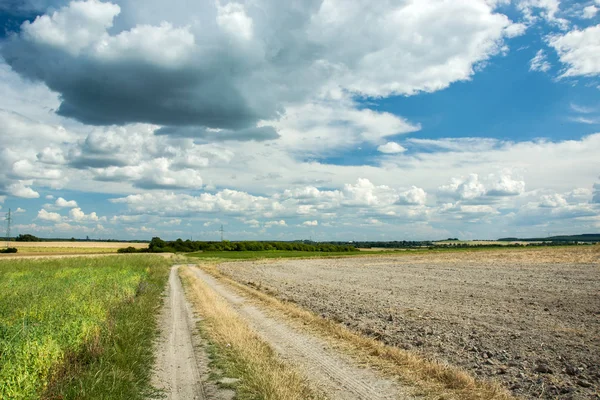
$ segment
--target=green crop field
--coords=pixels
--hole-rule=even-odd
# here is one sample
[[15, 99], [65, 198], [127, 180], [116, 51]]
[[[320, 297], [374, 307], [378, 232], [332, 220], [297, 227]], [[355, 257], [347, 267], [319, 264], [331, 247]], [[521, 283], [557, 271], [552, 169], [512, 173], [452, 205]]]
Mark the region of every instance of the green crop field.
[[152, 342], [156, 328], [155, 315], [168, 274], [168, 261], [161, 257], [144, 255], [110, 257], [33, 260], [0, 260], [0, 399], [58, 398], [62, 399], [87, 398], [135, 399], [145, 397], [151, 390], [149, 380], [152, 361]]
[[[191, 253], [187, 253], [186, 256], [201, 258], [234, 259], [253, 259], [276, 258], [311, 258], [318, 257], [322, 258], [329, 257], [340, 257], [365, 256], [365, 253], [358, 252], [321, 252], [273, 250], [275, 251], [210, 251]], [[377, 255], [387, 253], [389, 252], [381, 252]]]

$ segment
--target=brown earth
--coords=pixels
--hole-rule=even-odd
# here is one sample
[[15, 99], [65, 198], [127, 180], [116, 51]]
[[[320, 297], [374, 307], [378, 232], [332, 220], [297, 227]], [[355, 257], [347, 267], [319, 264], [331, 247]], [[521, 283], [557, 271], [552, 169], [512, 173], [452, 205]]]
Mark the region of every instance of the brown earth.
[[426, 356], [460, 366], [478, 376], [499, 380], [516, 395], [528, 398], [579, 399], [600, 398], [600, 246], [448, 252], [334, 259], [282, 260], [224, 263], [218, 267], [221, 271], [239, 281], [293, 302], [388, 344], [416, 351]]

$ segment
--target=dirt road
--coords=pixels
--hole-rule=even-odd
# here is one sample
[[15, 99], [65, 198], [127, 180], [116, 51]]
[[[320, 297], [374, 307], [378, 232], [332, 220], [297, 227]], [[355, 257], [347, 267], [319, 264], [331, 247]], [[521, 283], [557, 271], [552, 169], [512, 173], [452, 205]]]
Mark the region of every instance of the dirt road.
[[358, 366], [348, 357], [341, 354], [324, 341], [313, 336], [291, 325], [282, 319], [270, 314], [252, 304], [205, 272], [195, 267], [193, 269], [195, 276], [228, 301], [239, 314], [258, 334], [266, 342], [286, 361], [293, 366], [307, 378], [313, 387], [322, 392], [330, 399], [350, 400], [355, 399], [375, 400], [394, 399], [412, 399], [408, 389], [399, 387], [395, 382], [380, 376], [375, 372]]
[[161, 333], [157, 348], [157, 357], [153, 385], [163, 391], [169, 400], [192, 399], [202, 400], [206, 399], [202, 383], [200, 368], [207, 363], [197, 357], [194, 347], [194, 319], [191, 307], [186, 300], [180, 279], [177, 273], [178, 265], [171, 268], [168, 284], [167, 295], [160, 317], [160, 327]]

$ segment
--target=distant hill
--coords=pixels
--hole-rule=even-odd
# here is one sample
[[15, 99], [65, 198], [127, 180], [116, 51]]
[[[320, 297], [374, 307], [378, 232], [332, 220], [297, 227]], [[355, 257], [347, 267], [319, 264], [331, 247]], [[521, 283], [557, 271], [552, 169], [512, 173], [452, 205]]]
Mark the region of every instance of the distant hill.
[[514, 238], [516, 237], [502, 238], [498, 239], [498, 241], [521, 241], [526, 242], [541, 241], [564, 242], [600, 242], [600, 234], [580, 234], [578, 235], [567, 235], [553, 236], [542, 238]]

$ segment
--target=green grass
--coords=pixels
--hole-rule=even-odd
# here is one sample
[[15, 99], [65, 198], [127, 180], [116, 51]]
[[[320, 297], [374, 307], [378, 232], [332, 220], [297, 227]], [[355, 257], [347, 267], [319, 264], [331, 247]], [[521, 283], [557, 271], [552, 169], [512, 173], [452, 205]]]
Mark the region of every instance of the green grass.
[[486, 247], [484, 246], [480, 247], [471, 246], [467, 247], [449, 247], [405, 249], [394, 249], [379, 251], [332, 252], [281, 251], [208, 251], [191, 253], [187, 253], [186, 256], [204, 259], [229, 259], [233, 260], [283, 258], [315, 258], [338, 257], [363, 257], [387, 255], [393, 254], [399, 256], [414, 254], [450, 252], [481, 251], [501, 250], [501, 251], [525, 249], [529, 250], [538, 248], [542, 249], [547, 247], [530, 247], [526, 246], [520, 247], [494, 246]]
[[140, 399], [151, 394], [150, 375], [153, 360], [152, 345], [156, 330], [155, 311], [160, 305], [162, 292], [168, 275], [168, 260], [155, 256], [121, 256], [121, 257], [38, 260], [0, 260], [0, 398], [23, 399], [41, 398], [64, 399]]
[[[187, 256], [200, 258], [225, 259], [253, 259], [276, 258], [312, 258], [317, 257], [321, 258], [326, 257], [354, 256], [359, 255], [365, 255], [365, 252], [318, 252], [296, 251], [282, 251], [276, 250], [274, 251], [215, 251], [211, 252], [207, 251], [203, 252], [191, 253], [186, 254]], [[377, 253], [381, 254], [382, 252]]]

